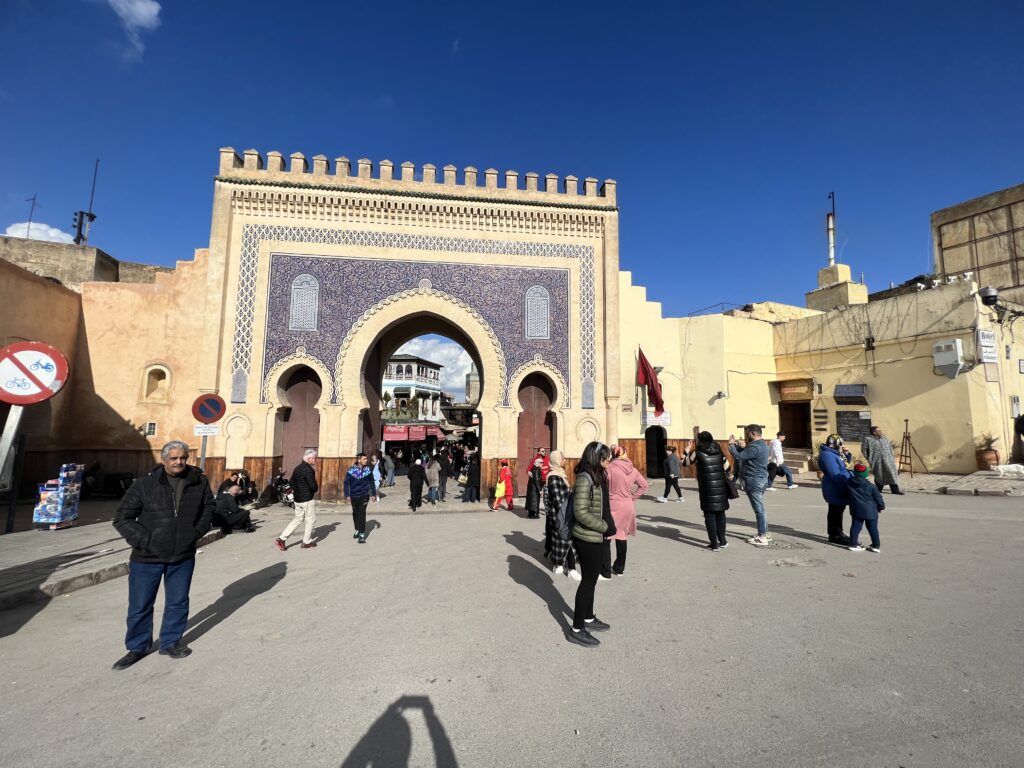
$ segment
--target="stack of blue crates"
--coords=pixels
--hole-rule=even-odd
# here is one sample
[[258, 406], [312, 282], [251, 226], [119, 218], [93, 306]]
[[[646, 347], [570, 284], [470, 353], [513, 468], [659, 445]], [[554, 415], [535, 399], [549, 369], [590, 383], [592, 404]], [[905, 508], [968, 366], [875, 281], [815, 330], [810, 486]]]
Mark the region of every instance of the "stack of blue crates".
[[84, 468], [84, 464], [62, 464], [57, 480], [49, 480], [46, 484], [39, 486], [39, 501], [33, 511], [33, 523], [47, 526], [68, 525], [78, 518], [80, 492]]

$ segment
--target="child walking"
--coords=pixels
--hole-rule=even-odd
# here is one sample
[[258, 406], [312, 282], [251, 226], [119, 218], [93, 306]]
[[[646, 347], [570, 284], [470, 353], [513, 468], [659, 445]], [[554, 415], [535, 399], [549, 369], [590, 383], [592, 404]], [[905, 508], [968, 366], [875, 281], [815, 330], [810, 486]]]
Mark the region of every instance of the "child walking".
[[859, 537], [862, 527], [866, 527], [870, 536], [871, 544], [866, 550], [877, 553], [881, 552], [878, 528], [879, 513], [886, 508], [881, 494], [876, 486], [868, 481], [869, 469], [862, 463], [857, 462], [853, 470], [853, 477], [848, 480], [851, 520], [849, 551], [864, 551], [864, 547], [859, 544]]

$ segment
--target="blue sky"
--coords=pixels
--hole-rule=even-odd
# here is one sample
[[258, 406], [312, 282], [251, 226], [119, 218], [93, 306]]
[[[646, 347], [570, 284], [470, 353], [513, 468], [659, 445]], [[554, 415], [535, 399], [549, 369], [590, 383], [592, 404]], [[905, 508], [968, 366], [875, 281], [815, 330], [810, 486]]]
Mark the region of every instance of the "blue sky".
[[172, 265], [208, 242], [213, 178], [219, 146], [403, 161], [615, 178], [619, 183], [621, 266], [674, 316], [713, 304], [771, 299], [800, 304], [825, 259], [824, 220], [830, 190], [837, 192], [839, 253], [876, 290], [930, 269], [929, 213], [939, 208], [1024, 181], [1023, 4], [1014, 2], [710, 3], [701, 4], [324, 2], [276, 3], [127, 0], [8, 0], [0, 5], [0, 118], [0, 231], [27, 218], [29, 196], [39, 194], [38, 222], [69, 232], [73, 211], [87, 204], [93, 161], [101, 157], [92, 243], [123, 259]]

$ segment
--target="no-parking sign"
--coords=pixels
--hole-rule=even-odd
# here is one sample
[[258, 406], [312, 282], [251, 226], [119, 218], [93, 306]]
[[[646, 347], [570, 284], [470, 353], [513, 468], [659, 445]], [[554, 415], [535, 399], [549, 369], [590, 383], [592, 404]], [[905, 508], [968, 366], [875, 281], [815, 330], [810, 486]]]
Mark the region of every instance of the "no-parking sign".
[[223, 398], [215, 394], [206, 394], [198, 396], [193, 404], [192, 413], [195, 419], [202, 424], [211, 424], [216, 422], [222, 418], [226, 411], [226, 404]]
[[15, 405], [27, 405], [42, 402], [54, 396], [66, 383], [69, 371], [67, 360], [59, 350], [47, 344], [39, 342], [19, 342], [0, 349], [0, 400]]

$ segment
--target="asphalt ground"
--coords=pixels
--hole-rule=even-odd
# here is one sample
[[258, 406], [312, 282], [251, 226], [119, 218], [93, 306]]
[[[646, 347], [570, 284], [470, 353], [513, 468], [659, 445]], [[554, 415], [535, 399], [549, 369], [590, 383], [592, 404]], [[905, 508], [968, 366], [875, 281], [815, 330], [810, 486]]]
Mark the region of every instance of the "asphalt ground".
[[729, 549], [709, 553], [694, 493], [683, 503], [638, 502], [639, 534], [630, 541], [626, 575], [597, 583], [596, 614], [612, 625], [597, 649], [583, 649], [565, 641], [576, 584], [542, 563], [543, 522], [506, 512], [376, 516], [366, 545], [352, 541], [350, 515], [336, 508], [320, 516], [318, 548], [278, 552], [271, 542], [290, 516], [287, 510], [265, 509], [258, 533], [231, 535], [198, 555], [188, 640], [195, 653], [182, 661], [153, 654], [124, 672], [109, 669], [122, 652], [127, 579], [117, 579], [35, 605], [0, 611], [0, 728], [3, 766], [669, 766], [1018, 766], [1024, 763], [1022, 533], [1020, 499], [919, 495], [893, 498], [881, 521], [882, 554], [852, 553], [824, 542], [825, 507], [817, 488], [767, 494], [768, 520], [776, 542], [766, 550], [747, 545], [754, 519], [744, 498], [729, 513]]

